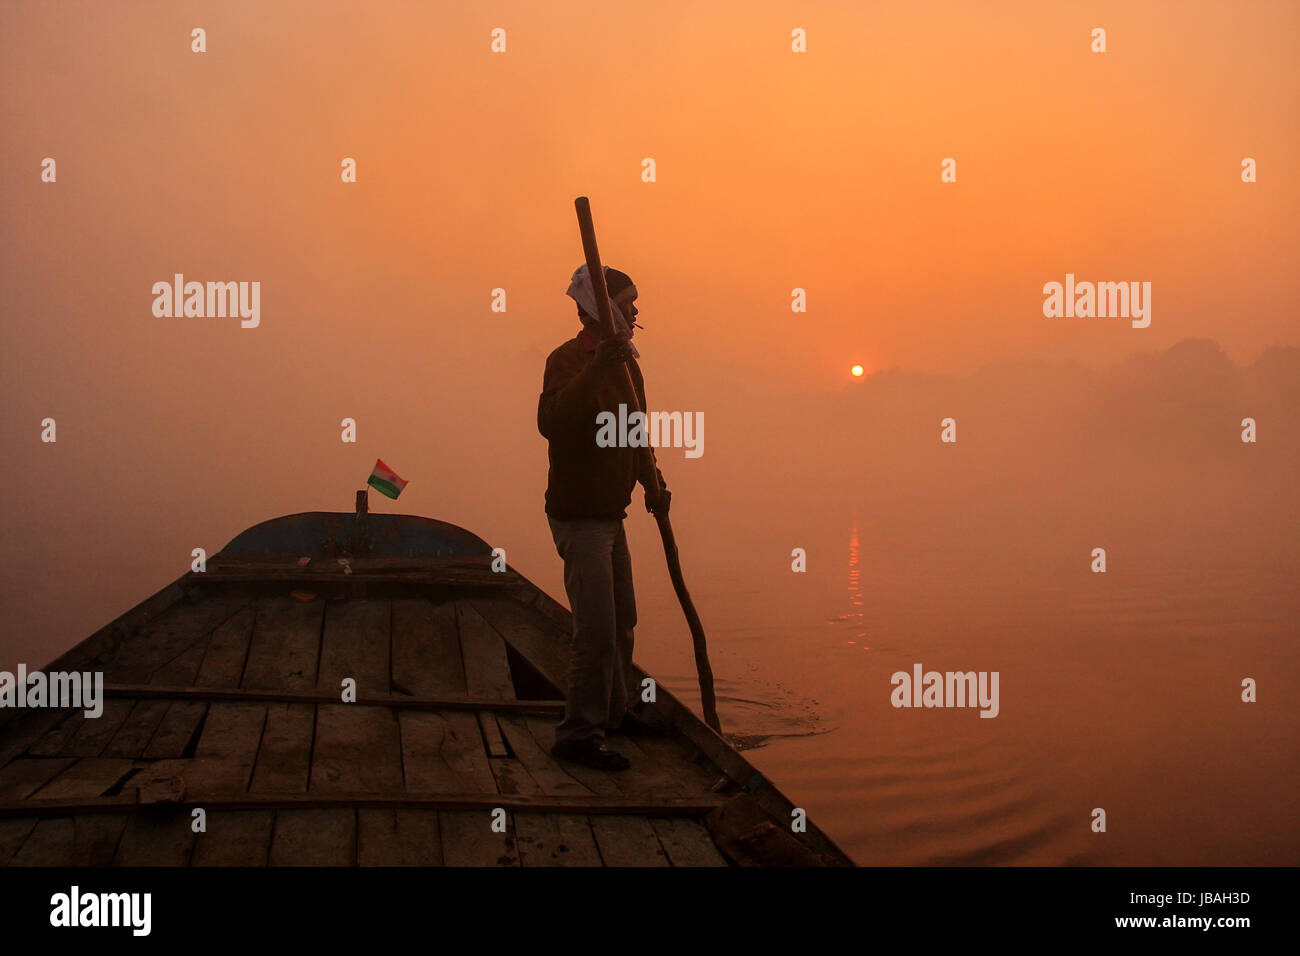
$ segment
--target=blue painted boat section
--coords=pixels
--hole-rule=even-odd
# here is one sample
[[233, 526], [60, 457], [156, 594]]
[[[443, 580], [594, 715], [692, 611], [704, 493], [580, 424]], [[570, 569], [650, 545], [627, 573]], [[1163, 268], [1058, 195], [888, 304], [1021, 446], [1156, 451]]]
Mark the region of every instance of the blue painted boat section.
[[[230, 541], [220, 553], [228, 555], [257, 555], [288, 554], [301, 556], [330, 554], [358, 539], [356, 514], [332, 512], [308, 512], [283, 516], [265, 521], [247, 529]], [[490, 555], [492, 548], [479, 537], [453, 524], [419, 516], [369, 513], [361, 518], [363, 536], [368, 545], [367, 552], [374, 555], [414, 557], [421, 556], [441, 556], [446, 557]]]

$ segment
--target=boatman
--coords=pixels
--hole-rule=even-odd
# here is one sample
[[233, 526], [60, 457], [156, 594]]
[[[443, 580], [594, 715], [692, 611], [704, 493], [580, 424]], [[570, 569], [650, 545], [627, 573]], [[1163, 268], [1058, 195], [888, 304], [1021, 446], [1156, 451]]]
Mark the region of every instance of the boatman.
[[[547, 360], [538, 409], [538, 429], [549, 441], [549, 469], [545, 508], [557, 550], [564, 563], [564, 583], [574, 620], [564, 721], [558, 727], [552, 755], [601, 770], [625, 770], [629, 759], [606, 745], [605, 733], [662, 734], [662, 724], [641, 710], [632, 664], [636, 611], [630, 556], [622, 522], [638, 480], [644, 486], [646, 511], [667, 514], [671, 498], [654, 458], [635, 447], [601, 447], [597, 442], [597, 415], [608, 410], [618, 419], [619, 404], [627, 404], [625, 364], [642, 410], [646, 409], [643, 379], [631, 340], [635, 324], [637, 289], [628, 275], [605, 265], [606, 282], [617, 335], [608, 338], [599, 319], [590, 277], [585, 263], [574, 272], [567, 294], [576, 301], [582, 330], [551, 353]], [[658, 474], [661, 492], [656, 499], [646, 462]]]

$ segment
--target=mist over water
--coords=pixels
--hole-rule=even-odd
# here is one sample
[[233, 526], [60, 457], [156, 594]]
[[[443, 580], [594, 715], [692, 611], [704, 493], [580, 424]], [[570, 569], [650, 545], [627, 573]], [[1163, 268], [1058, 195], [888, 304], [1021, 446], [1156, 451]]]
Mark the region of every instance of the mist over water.
[[[807, 464], [735, 540], [731, 566], [700, 567], [711, 540], [683, 517], [679, 534], [720, 676], [724, 728], [742, 736], [772, 734], [748, 755], [862, 863], [1090, 863], [1171, 864], [1296, 863], [1300, 856], [1296, 624], [1300, 619], [1295, 496], [1297, 351], [1275, 350], [1247, 369], [1234, 368], [1211, 343], [1189, 343], [1100, 372], [1022, 363], [960, 379], [889, 373], [823, 402], [860, 439], [805, 449], [798, 461]], [[1000, 714], [980, 719], [977, 709], [895, 709], [889, 705], [892, 672], [924, 670], [1000, 671]], [[668, 596], [642, 615], [643, 661], [672, 687], [696, 698], [685, 633]], [[1240, 419], [1269, 422], [1267, 443], [1242, 444]], [[939, 421], [951, 415], [959, 423], [956, 446], [939, 444]], [[797, 545], [809, 553], [806, 575], [790, 573], [789, 553]], [[1243, 677], [1258, 681], [1260, 703], [1240, 701]], [[1090, 572], [1092, 548], [1107, 548], [1107, 573]], [[1095, 806], [1107, 811], [1108, 834], [1088, 829]], [[676, 649], [648, 634], [673, 633]]]

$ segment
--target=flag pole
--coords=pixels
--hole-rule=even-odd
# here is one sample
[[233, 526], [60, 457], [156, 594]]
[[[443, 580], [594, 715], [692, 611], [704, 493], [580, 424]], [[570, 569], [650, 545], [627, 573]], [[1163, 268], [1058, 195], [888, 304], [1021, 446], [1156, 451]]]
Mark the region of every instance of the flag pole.
[[[720, 734], [721, 728], [717, 713], [713, 676], [708, 657], [706, 639], [702, 625], [684, 581], [674, 534], [667, 514], [655, 514], [671, 579], [691, 633], [704, 717], [709, 727]], [[594, 230], [594, 225], [588, 198], [582, 195], [574, 199], [588, 271], [591, 279], [600, 321], [607, 336], [613, 338], [617, 334]], [[657, 500], [662, 491], [649, 445], [641, 449], [644, 472]], [[642, 411], [628, 368], [625, 363], [621, 367], [630, 411]]]

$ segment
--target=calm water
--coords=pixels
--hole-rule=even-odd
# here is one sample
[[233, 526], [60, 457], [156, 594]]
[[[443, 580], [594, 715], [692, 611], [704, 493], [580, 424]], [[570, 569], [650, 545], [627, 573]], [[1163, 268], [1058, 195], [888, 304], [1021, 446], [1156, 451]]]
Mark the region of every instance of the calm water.
[[[1297, 562], [1291, 549], [1269, 556], [1203, 541], [1135, 536], [1111, 551], [1107, 574], [1090, 573], [1088, 555], [1068, 534], [1041, 541], [1032, 532], [993, 545], [989, 535], [917, 533], [851, 517], [808, 543], [808, 573], [791, 573], [787, 535], [758, 533], [737, 550], [748, 556], [740, 569], [710, 567], [711, 543], [683, 544], [690, 584], [708, 631], [724, 729], [757, 746], [746, 754], [860, 864], [1293, 864], [1300, 862], [1298, 657], [1295, 644]], [[642, 594], [639, 662], [695, 706], [698, 699], [687, 633], [660, 569], [648, 567], [655, 542], [642, 530], [638, 579]], [[889, 675], [917, 663], [927, 670], [1000, 671], [1000, 715], [981, 719], [977, 709], [893, 709]], [[1243, 677], [1258, 681], [1259, 703], [1240, 702]], [[1090, 831], [1094, 807], [1106, 809], [1107, 833]]]

